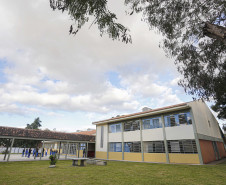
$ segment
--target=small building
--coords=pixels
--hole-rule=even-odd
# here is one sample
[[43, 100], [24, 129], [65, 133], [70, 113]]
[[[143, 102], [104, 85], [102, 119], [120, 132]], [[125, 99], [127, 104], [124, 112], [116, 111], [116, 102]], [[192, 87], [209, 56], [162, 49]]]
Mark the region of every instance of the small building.
[[110, 118], [105, 120], [93, 122], [96, 127], [96, 158], [102, 159], [126, 161], [157, 162], [155, 163], [176, 163], [199, 164], [205, 164], [226, 157], [226, 153], [218, 122], [205, 103], [204, 101], [199, 100], [156, 109], [148, 109], [142, 112]]

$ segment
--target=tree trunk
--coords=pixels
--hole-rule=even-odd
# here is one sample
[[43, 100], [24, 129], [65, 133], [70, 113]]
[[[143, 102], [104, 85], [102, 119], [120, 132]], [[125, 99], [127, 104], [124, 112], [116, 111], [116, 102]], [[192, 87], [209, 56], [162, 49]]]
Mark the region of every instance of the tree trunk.
[[204, 35], [205, 35], [213, 39], [215, 39], [223, 41], [223, 42], [226, 46], [226, 28], [224, 27], [213, 24], [209, 23], [211, 22], [206, 22], [204, 27], [203, 30]]

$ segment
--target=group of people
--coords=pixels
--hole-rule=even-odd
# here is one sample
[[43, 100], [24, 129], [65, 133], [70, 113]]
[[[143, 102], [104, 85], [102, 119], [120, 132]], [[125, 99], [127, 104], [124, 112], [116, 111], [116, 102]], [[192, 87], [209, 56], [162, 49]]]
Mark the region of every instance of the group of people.
[[[33, 148], [33, 156], [34, 158], [39, 156], [39, 154], [42, 155], [42, 158], [44, 155], [47, 156], [48, 150], [49, 149], [45, 149], [43, 148], [41, 152], [41, 149], [37, 147], [38, 148]], [[22, 157], [26, 157], [30, 158], [31, 152], [32, 154], [32, 149], [31, 148], [27, 149], [29, 148], [24, 148], [22, 152]], [[52, 149], [50, 149], [50, 156], [52, 152]]]

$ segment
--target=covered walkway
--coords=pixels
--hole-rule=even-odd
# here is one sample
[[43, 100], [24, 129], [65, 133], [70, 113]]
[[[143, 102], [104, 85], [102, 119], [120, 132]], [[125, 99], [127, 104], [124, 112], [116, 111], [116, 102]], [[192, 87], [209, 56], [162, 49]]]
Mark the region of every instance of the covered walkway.
[[[47, 160], [49, 155], [53, 153], [57, 155], [58, 159], [66, 159], [70, 155], [78, 157], [92, 157], [95, 151], [95, 136], [89, 135], [76, 134], [66, 133], [60, 132], [46, 131], [31, 129], [25, 129], [10, 127], [0, 127], [0, 139], [7, 139], [8, 142], [9, 140], [7, 156], [5, 160], [4, 159], [4, 155], [0, 155], [0, 161], [17, 161], [38, 160]], [[25, 146], [20, 146], [16, 153], [12, 150], [15, 145], [16, 141], [21, 140], [37, 141], [38, 145], [32, 148]], [[30, 148], [34, 152], [36, 149], [37, 155], [31, 152], [30, 158], [22, 156], [21, 150]], [[0, 146], [1, 147], [3, 150], [3, 146]]]

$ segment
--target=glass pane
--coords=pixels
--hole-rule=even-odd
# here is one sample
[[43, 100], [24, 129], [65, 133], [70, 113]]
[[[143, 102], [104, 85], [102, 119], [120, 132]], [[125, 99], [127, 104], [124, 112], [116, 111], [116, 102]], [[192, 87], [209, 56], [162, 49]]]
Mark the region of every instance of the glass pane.
[[187, 124], [187, 117], [186, 113], [182, 113], [184, 114], [180, 114], [178, 115], [179, 119], [179, 123], [182, 124]]
[[150, 129], [150, 120], [143, 120], [143, 129]]
[[172, 154], [173, 153], [180, 153], [180, 148], [179, 141], [171, 141], [170, 144]]
[[121, 124], [117, 124], [116, 127], [116, 132], [121, 132]]
[[153, 143], [148, 143], [148, 153], [153, 153], [154, 151]]
[[115, 133], [116, 131], [115, 125], [110, 125], [110, 133]]
[[155, 119], [151, 120], [153, 121], [153, 127], [155, 128], [159, 128], [160, 127], [159, 124], [159, 119]]
[[116, 143], [116, 152], [122, 152], [122, 143]]
[[176, 126], [177, 124], [176, 123], [175, 116], [174, 115], [170, 115], [170, 119], [169, 117], [170, 122], [170, 126]]

